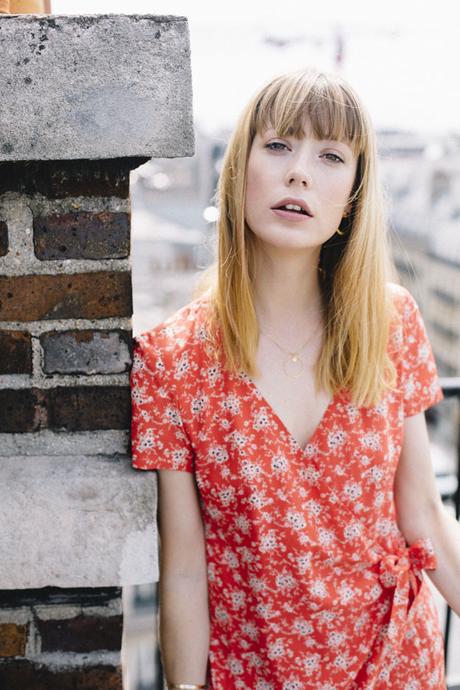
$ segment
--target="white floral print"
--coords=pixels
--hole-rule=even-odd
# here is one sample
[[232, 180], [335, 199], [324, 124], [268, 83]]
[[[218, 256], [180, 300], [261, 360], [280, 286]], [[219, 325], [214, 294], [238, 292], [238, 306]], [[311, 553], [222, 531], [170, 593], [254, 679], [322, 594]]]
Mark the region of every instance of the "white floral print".
[[199, 490], [206, 542], [211, 628], [208, 683], [210, 690], [445, 690], [442, 635], [429, 588], [422, 578], [422, 569], [437, 567], [430, 539], [420, 539], [409, 547], [397, 526], [392, 487], [401, 447], [403, 418], [420, 412], [443, 399], [434, 358], [421, 315], [413, 296], [403, 287], [390, 284], [400, 317], [393, 325], [388, 348], [398, 370], [398, 394], [388, 393], [375, 407], [357, 408], [346, 390], [338, 391], [303, 451], [244, 372], [228, 373], [223, 362], [214, 360], [208, 346], [205, 318], [209, 304], [207, 296], [195, 299], [161, 324], [135, 339], [132, 373], [132, 465], [139, 470], [171, 469], [194, 473]]

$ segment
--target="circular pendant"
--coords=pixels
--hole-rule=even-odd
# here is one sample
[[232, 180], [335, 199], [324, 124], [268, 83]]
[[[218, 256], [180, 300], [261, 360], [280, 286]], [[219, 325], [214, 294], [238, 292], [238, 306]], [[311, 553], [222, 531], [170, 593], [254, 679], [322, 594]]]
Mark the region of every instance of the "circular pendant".
[[301, 359], [298, 355], [294, 355], [284, 360], [283, 365], [283, 369], [286, 375], [293, 378], [301, 377], [304, 367], [303, 363]]

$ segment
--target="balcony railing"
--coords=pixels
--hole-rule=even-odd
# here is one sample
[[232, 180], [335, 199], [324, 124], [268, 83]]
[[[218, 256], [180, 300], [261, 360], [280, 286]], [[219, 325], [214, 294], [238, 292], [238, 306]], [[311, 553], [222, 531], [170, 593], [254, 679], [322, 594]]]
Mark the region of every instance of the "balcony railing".
[[[456, 465], [451, 481], [446, 484], [453, 489], [441, 492], [442, 501], [453, 504], [457, 521], [459, 520], [460, 512], [460, 429], [457, 430]], [[445, 398], [456, 398], [460, 406], [460, 377], [440, 377], [440, 382]], [[447, 605], [444, 635], [444, 646], [446, 670], [448, 666], [449, 644], [449, 639], [452, 620], [451, 606]], [[456, 418], [460, 421], [460, 413]]]

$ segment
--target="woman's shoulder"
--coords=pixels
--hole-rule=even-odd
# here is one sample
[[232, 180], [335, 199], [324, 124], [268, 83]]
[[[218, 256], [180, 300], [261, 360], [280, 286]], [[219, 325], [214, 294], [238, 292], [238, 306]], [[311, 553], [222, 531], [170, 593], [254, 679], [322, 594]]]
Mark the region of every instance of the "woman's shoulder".
[[142, 359], [147, 366], [154, 371], [166, 374], [169, 370], [182, 367], [187, 367], [187, 362], [200, 357], [203, 349], [208, 340], [207, 319], [211, 305], [209, 293], [204, 293], [190, 301], [151, 329], [143, 332], [133, 339], [134, 359]]
[[405, 305], [409, 301], [414, 300], [411, 294], [407, 288], [400, 284], [392, 282], [387, 282], [387, 288], [394, 301], [399, 305]]
[[390, 322], [389, 341], [389, 351], [394, 358], [395, 356], [398, 363], [401, 356], [401, 351], [404, 339], [404, 324], [407, 320], [415, 302], [414, 299], [408, 289], [398, 283], [388, 282], [387, 287], [390, 298], [392, 310]]
[[407, 288], [400, 284], [392, 282], [387, 282], [387, 288], [391, 297], [394, 310], [394, 315], [396, 316], [395, 323], [396, 326], [402, 326], [405, 320], [409, 318], [411, 314], [418, 309], [417, 302], [411, 293]]
[[398, 363], [404, 358], [410, 356], [412, 349], [418, 350], [422, 345], [427, 343], [428, 338], [422, 314], [417, 301], [412, 294], [409, 289], [399, 284], [393, 283], [387, 283], [388, 286], [393, 296], [393, 302], [394, 312], [390, 327], [390, 341], [392, 345], [392, 350], [396, 355]]

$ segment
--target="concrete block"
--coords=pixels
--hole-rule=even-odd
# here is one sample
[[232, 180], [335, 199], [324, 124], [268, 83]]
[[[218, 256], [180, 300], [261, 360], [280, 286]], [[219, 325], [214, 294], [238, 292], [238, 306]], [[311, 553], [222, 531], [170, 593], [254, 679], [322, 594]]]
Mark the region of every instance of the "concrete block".
[[117, 454], [127, 454], [129, 445], [129, 430], [89, 431], [83, 432], [53, 431], [45, 429], [34, 433], [0, 433], [0, 464], [2, 457], [27, 455], [32, 456], [44, 455], [49, 456], [85, 455], [89, 456]]
[[0, 91], [2, 98], [0, 113], [0, 161], [80, 159], [106, 159], [120, 157], [168, 157], [191, 156], [194, 152], [190, 55], [188, 24], [185, 17], [145, 15], [31, 15], [4, 15], [0, 17], [0, 54], [3, 60], [0, 75]]
[[134, 471], [127, 456], [88, 458], [84, 456], [66, 457], [60, 460], [55, 457], [22, 457], [2, 458], [2, 481], [0, 485], [0, 550], [0, 589], [30, 589], [48, 586], [64, 587], [99, 587], [141, 584], [158, 580], [156, 529], [156, 473]]

